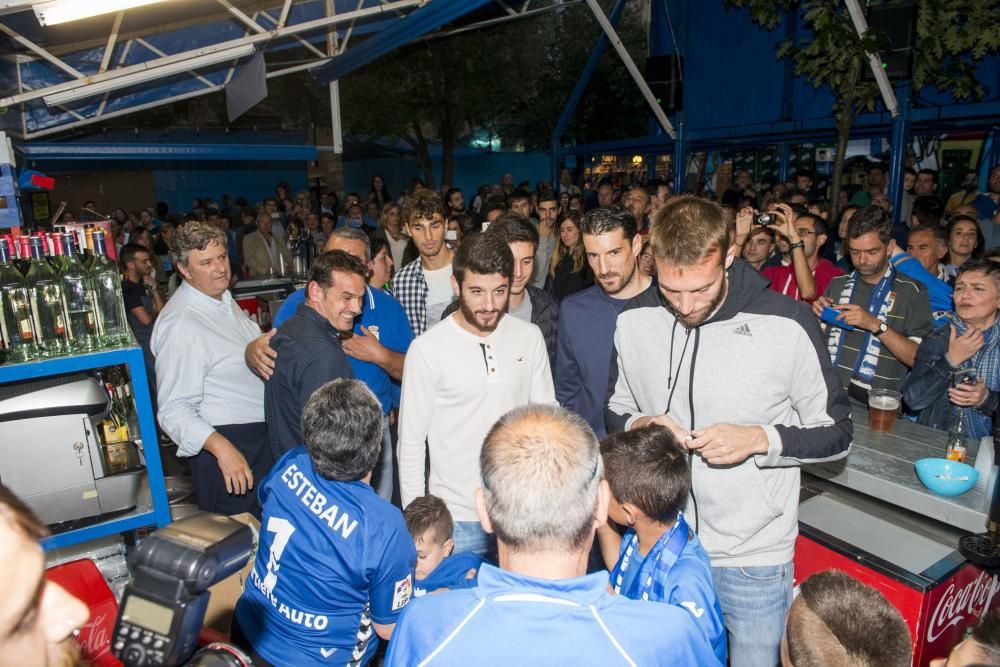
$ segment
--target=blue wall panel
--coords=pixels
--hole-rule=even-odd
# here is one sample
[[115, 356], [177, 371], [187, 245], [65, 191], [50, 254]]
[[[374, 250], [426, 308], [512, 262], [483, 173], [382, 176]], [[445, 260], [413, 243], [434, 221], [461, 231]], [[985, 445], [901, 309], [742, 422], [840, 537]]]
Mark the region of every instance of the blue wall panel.
[[278, 167], [262, 164], [240, 163], [172, 162], [168, 167], [158, 167], [153, 171], [156, 200], [167, 202], [172, 213], [191, 211], [193, 199], [210, 197], [219, 203], [222, 194], [227, 194], [234, 200], [239, 196], [244, 196], [252, 205], [266, 197], [274, 195], [276, 183], [286, 181], [293, 192], [308, 187], [306, 163], [278, 163]]

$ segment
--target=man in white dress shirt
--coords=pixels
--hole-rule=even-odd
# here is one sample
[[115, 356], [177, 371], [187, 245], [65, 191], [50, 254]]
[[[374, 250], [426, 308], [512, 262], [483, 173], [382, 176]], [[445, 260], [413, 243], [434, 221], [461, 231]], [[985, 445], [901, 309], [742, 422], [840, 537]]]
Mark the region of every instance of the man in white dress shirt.
[[178, 456], [189, 457], [199, 509], [229, 515], [249, 511], [259, 515], [260, 507], [253, 489], [255, 479], [262, 479], [273, 463], [264, 416], [264, 384], [244, 363], [244, 348], [260, 334], [259, 327], [242, 312], [229, 293], [230, 270], [225, 233], [204, 223], [190, 222], [177, 230], [170, 257], [185, 280], [158, 316], [152, 335], [151, 348], [155, 355], [160, 426], [178, 446]]

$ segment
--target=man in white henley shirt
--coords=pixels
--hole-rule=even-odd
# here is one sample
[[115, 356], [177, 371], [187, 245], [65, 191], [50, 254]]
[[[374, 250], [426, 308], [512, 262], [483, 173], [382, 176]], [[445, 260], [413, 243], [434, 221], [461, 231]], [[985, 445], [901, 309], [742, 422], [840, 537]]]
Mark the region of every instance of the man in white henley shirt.
[[408, 352], [403, 374], [398, 451], [402, 506], [425, 494], [424, 477], [425, 445], [430, 449], [429, 492], [444, 499], [455, 521], [455, 554], [464, 551], [486, 552], [487, 540], [478, 520], [474, 493], [481, 484], [479, 457], [484, 438], [496, 420], [513, 408], [530, 403], [555, 403], [555, 396], [545, 343], [537, 326], [505, 315], [513, 267], [513, 256], [506, 242], [487, 233], [464, 240], [455, 257], [452, 284], [459, 297], [460, 309], [414, 340]]

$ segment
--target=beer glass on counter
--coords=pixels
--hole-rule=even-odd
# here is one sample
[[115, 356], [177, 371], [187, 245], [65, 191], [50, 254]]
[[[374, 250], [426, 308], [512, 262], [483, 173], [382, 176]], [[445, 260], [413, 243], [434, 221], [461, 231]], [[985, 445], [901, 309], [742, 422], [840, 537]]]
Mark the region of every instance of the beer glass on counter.
[[888, 433], [892, 432], [893, 425], [901, 402], [901, 394], [897, 391], [885, 389], [871, 389], [869, 393], [869, 426], [872, 431]]

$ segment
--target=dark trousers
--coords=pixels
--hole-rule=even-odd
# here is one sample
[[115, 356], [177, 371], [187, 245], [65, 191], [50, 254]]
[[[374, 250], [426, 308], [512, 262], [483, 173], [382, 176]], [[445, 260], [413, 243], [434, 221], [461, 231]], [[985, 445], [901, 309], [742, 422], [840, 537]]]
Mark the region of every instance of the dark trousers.
[[203, 450], [189, 460], [199, 510], [228, 515], [250, 512], [260, 519], [261, 509], [257, 494], [258, 486], [272, 467], [274, 460], [270, 449], [266, 423], [257, 423], [214, 426], [215, 430], [228, 439], [245, 456], [253, 475], [254, 488], [242, 495], [231, 494], [227, 492], [225, 481], [216, 459], [212, 454]]

